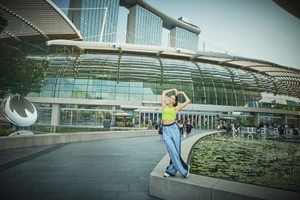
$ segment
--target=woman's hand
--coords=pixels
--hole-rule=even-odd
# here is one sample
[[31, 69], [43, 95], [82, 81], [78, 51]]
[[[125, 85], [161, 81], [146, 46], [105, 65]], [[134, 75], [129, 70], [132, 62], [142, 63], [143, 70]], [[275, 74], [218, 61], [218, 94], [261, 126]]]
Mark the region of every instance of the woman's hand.
[[178, 94], [178, 90], [174, 88], [174, 90], [177, 97]]
[[186, 94], [184, 93], [186, 92], [181, 91], [176, 93], [178, 94], [182, 94], [184, 96], [186, 101], [182, 104], [178, 106], [176, 106], [176, 112], [180, 111], [182, 109], [187, 106], [190, 102], [190, 100]]

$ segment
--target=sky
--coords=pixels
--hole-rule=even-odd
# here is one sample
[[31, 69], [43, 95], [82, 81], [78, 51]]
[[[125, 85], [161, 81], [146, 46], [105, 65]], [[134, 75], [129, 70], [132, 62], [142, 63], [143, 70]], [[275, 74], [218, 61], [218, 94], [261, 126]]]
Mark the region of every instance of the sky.
[[[146, 2], [162, 12], [175, 19], [177, 19], [182, 16], [188, 18], [189, 22], [199, 27], [201, 30], [199, 37], [199, 50], [204, 51], [203, 44], [205, 42], [205, 51], [210, 51], [226, 53], [232, 55], [268, 61], [285, 66], [300, 69], [300, 20], [284, 10], [271, 0], [177, 0], [146, 0]], [[120, 6], [118, 30], [118, 35], [117, 39], [120, 43], [125, 41], [125, 37], [122, 31], [125, 30], [128, 10]], [[163, 37], [162, 46], [167, 46], [168, 42], [168, 30], [163, 30]]]
[[[300, 69], [300, 20], [284, 10], [271, 0], [146, 0], [146, 2], [172, 18], [177, 19], [182, 16], [190, 20], [188, 21], [202, 29], [199, 38], [199, 50], [226, 53], [230, 55], [239, 56], [267, 61], [289, 67]], [[127, 20], [128, 8], [120, 7], [119, 17], [117, 31], [117, 42], [121, 43], [125, 42], [125, 32]], [[162, 37], [162, 46], [167, 46], [169, 30], [164, 29]], [[61, 3], [64, 1], [58, 0], [52, 0], [57, 3]], [[68, 6], [58, 6], [62, 8]]]

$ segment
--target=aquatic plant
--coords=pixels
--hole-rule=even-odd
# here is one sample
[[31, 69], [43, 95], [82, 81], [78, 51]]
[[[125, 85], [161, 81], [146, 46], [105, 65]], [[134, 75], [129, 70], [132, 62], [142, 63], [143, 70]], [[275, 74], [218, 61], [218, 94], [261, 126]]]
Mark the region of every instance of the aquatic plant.
[[191, 167], [192, 173], [207, 176], [242, 182], [295, 191], [300, 192], [300, 143], [295, 143], [283, 142], [272, 140], [239, 140], [233, 139], [225, 135], [219, 135], [221, 136], [206, 137], [198, 141], [193, 148], [191, 158]]

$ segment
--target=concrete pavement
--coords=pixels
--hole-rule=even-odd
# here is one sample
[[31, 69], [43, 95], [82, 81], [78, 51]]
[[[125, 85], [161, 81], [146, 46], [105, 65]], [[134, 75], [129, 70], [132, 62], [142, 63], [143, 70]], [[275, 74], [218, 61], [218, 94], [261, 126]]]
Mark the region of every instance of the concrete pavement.
[[[39, 200], [62, 199], [78, 200], [82, 199], [86, 200], [97, 199], [120, 200], [134, 199], [141, 200], [150, 200], [157, 199], [148, 195], [149, 187], [149, 176], [151, 172], [157, 164], [167, 152], [164, 142], [159, 140], [159, 134], [158, 136], [103, 140], [35, 147], [6, 150], [0, 151], [0, 199], [35, 199]], [[195, 131], [194, 135], [201, 132]]]

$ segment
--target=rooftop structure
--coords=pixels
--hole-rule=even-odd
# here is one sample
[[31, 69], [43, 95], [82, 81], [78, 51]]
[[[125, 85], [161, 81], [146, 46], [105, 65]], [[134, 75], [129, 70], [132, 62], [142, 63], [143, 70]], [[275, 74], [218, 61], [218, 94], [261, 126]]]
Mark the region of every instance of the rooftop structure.
[[171, 30], [176, 27], [178, 27], [199, 35], [201, 31], [199, 27], [198, 26], [187, 23], [184, 22], [180, 20], [174, 19], [170, 17], [164, 13], [155, 8], [149, 4], [142, 0], [120, 0], [120, 5], [125, 7], [129, 9], [130, 8], [136, 5], [138, 5], [142, 7], [156, 15], [162, 19], [163, 23], [163, 27], [169, 30]]
[[182, 48], [196, 51], [198, 48], [198, 43], [199, 41], [198, 36], [201, 32], [198, 27], [188, 22], [188, 20], [182, 17], [177, 20], [170, 17], [155, 8], [149, 4], [142, 0], [121, 0], [120, 5], [125, 7], [129, 9], [129, 15], [127, 29], [127, 38], [126, 42], [129, 43], [137, 44], [156, 45], [160, 46], [162, 37], [162, 27], [167, 29], [170, 31], [169, 38], [169, 46], [177, 48]]

